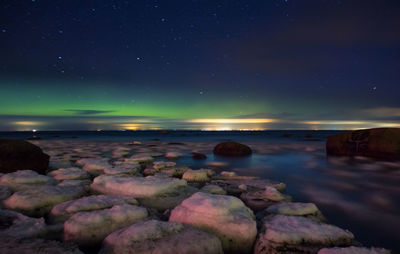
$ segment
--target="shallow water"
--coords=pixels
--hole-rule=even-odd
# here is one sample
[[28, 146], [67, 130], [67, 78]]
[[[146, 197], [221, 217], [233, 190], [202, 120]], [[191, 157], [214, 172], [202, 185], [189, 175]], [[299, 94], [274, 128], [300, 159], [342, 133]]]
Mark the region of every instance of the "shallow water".
[[[222, 162], [226, 164], [219, 170], [232, 170], [241, 175], [251, 175], [283, 182], [287, 184], [287, 194], [291, 195], [294, 201], [314, 202], [331, 223], [349, 230], [355, 234], [357, 240], [367, 246], [383, 247], [392, 249], [394, 253], [400, 253], [400, 162], [388, 162], [376, 161], [365, 158], [328, 158], [325, 154], [325, 143], [326, 137], [337, 132], [311, 132], [312, 139], [306, 139], [305, 134], [310, 132], [298, 131], [278, 131], [274, 132], [171, 132], [166, 135], [162, 135], [158, 132], [123, 132], [101, 133], [93, 132], [37, 133], [43, 140], [36, 142], [44, 148], [55, 144], [63, 146], [63, 142], [58, 140], [67, 140], [68, 146], [85, 147], [84, 143], [101, 142], [96, 144], [102, 148], [103, 156], [111, 154], [104, 153], [108, 146], [125, 145], [127, 141], [140, 140], [147, 144], [155, 145], [150, 149], [158, 149], [162, 151], [180, 151], [186, 155], [177, 161], [178, 165], [185, 165], [195, 168], [207, 167], [209, 162]], [[225, 158], [212, 155], [214, 145], [223, 140], [233, 140], [243, 142], [251, 146], [254, 152], [252, 156], [244, 158]], [[0, 137], [27, 138], [33, 133], [0, 133]], [[193, 149], [207, 154], [207, 160], [193, 160], [190, 153]], [[286, 133], [293, 134], [288, 139], [282, 136]], [[183, 144], [171, 144], [167, 142], [182, 142]]]

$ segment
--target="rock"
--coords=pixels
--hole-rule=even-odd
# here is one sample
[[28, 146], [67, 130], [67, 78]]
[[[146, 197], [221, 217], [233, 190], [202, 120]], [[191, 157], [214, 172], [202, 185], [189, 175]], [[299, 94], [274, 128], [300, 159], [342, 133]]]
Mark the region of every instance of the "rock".
[[257, 232], [256, 225], [252, 211], [244, 205], [242, 201], [236, 197], [220, 195], [215, 195], [198, 192], [182, 202], [179, 206], [175, 207], [171, 212], [170, 221], [181, 222], [214, 234], [221, 240], [224, 252], [229, 253], [249, 253], [252, 249]]
[[183, 154], [179, 152], [167, 152], [165, 155], [166, 158], [171, 159], [175, 159], [179, 158], [183, 156]]
[[170, 168], [176, 166], [176, 164], [177, 163], [173, 162], [157, 161], [155, 162], [153, 162], [153, 168], [157, 169], [158, 170], [166, 168]]
[[106, 195], [95, 195], [79, 198], [81, 199], [67, 201], [59, 204], [53, 207], [50, 213], [49, 217], [52, 223], [64, 222], [74, 214], [80, 212], [85, 212], [110, 208], [116, 205], [130, 204], [131, 205], [138, 205], [138, 201], [134, 198], [128, 196]]
[[113, 175], [116, 174], [135, 175], [138, 173], [141, 168], [140, 164], [124, 164], [126, 165], [121, 165], [110, 168], [108, 168], [104, 169], [104, 173], [107, 174]]
[[60, 182], [57, 186], [80, 186], [84, 187], [89, 190], [90, 188], [91, 180], [87, 179], [83, 179], [85, 180], [64, 180]]
[[74, 242], [80, 245], [89, 246], [99, 243], [109, 234], [117, 230], [125, 227], [144, 219], [149, 215], [146, 208], [126, 204], [124, 205], [117, 205], [112, 207], [112, 208], [88, 212], [80, 212], [73, 215], [64, 223], [64, 241], [69, 242]]
[[327, 155], [342, 156], [363, 156], [386, 160], [400, 160], [400, 128], [377, 128], [375, 129], [370, 129], [351, 131], [328, 137], [326, 148]]
[[208, 175], [208, 171], [204, 169], [196, 170], [190, 170], [192, 169], [188, 170], [183, 174], [182, 179], [183, 179], [189, 182], [206, 182], [211, 180]]
[[205, 159], [208, 157], [204, 154], [199, 152], [192, 152], [192, 158], [198, 160]]
[[7, 173], [14, 172], [18, 170], [23, 170], [30, 169], [42, 174], [45, 174], [49, 164], [49, 156], [42, 152], [41, 148], [27, 141], [19, 140], [0, 139], [0, 173]]
[[247, 156], [252, 154], [252, 152], [251, 148], [243, 144], [242, 144], [235, 142], [223, 142], [215, 146], [215, 147], [213, 151], [215, 155], [226, 156]]
[[20, 170], [15, 172], [3, 175], [0, 179], [0, 186], [8, 187], [13, 191], [27, 190], [29, 189], [36, 188], [40, 187], [44, 185], [55, 185], [59, 182], [51, 177], [39, 174], [37, 172], [30, 170]]
[[213, 179], [216, 180], [235, 180], [239, 181], [244, 180], [254, 180], [258, 179], [258, 177], [252, 176], [239, 176], [234, 172], [224, 171], [219, 174], [221, 175], [214, 176]]
[[206, 165], [207, 167], [216, 168], [221, 169], [219, 168], [224, 168], [228, 167], [229, 164], [225, 162], [213, 161], [209, 162], [207, 162]]
[[381, 248], [372, 248], [358, 247], [350, 246], [352, 247], [338, 248], [340, 247], [330, 248], [324, 248], [318, 251], [318, 254], [388, 254], [392, 253], [389, 250]]
[[160, 171], [154, 168], [147, 168], [143, 171], [143, 175], [146, 176], [152, 176], [159, 172]]
[[0, 239], [8, 237], [15, 238], [31, 238], [40, 237], [44, 236], [47, 232], [46, 224], [43, 218], [34, 218], [28, 217], [20, 213], [8, 210], [0, 209]]
[[77, 180], [88, 179], [90, 176], [87, 172], [79, 168], [73, 167], [69, 167], [71, 168], [60, 168], [60, 169], [49, 172], [48, 175], [53, 177], [58, 180]]
[[278, 214], [292, 216], [302, 216], [311, 215], [315, 214], [319, 212], [319, 210], [316, 205], [312, 203], [284, 202], [282, 203], [276, 204], [271, 206], [266, 209], [266, 211], [272, 214]]
[[259, 211], [263, 210], [272, 205], [282, 201], [291, 201], [291, 197], [284, 195], [278, 191], [272, 186], [267, 186], [264, 191], [257, 191], [245, 192], [240, 195], [241, 200], [249, 207], [254, 211]]
[[78, 198], [84, 194], [85, 192], [84, 188], [75, 186], [43, 186], [43, 187], [21, 191], [16, 192], [3, 202], [5, 206], [9, 209], [16, 210], [28, 215], [33, 216], [42, 216], [46, 213], [49, 212], [54, 205], [64, 202], [69, 200]]
[[0, 208], [2, 205], [2, 201], [6, 199], [10, 196], [12, 195], [12, 193], [11, 189], [8, 189], [10, 188], [4, 186], [0, 186]]
[[117, 175], [102, 175], [95, 178], [91, 186], [91, 189], [99, 193], [105, 194], [126, 195], [138, 198], [149, 198], [175, 192], [181, 187], [187, 186], [187, 182], [183, 180], [172, 178], [163, 178], [151, 176], [145, 177], [125, 177]]
[[48, 168], [51, 170], [56, 170], [62, 168], [68, 168], [72, 167], [72, 163], [68, 160], [55, 160], [51, 159], [54, 157], [51, 157], [50, 159]]
[[[254, 191], [264, 191], [266, 187], [271, 186], [278, 190], [279, 191], [284, 191], [286, 187], [285, 183], [276, 182], [266, 179], [248, 179], [246, 180], [213, 180], [212, 179], [211, 184], [217, 185], [221, 187], [226, 190], [229, 195], [240, 195], [241, 193], [249, 191], [249, 192]], [[243, 187], [246, 186], [245, 188]]]
[[226, 191], [224, 189], [217, 185], [205, 185], [202, 189], [201, 187], [201, 191], [204, 192], [212, 194], [226, 195]]
[[303, 217], [295, 216], [276, 215], [264, 221], [264, 232], [260, 234], [254, 248], [254, 253], [259, 254], [264, 253], [268, 254], [273, 253], [317, 253], [320, 248], [334, 246], [348, 246], [352, 244], [354, 237], [352, 233], [334, 226], [317, 222]]
[[161, 169], [161, 172], [166, 173], [174, 177], [176, 177], [181, 178], [186, 171], [190, 170], [190, 168], [188, 167], [175, 167], [171, 168], [167, 168]]
[[85, 158], [87, 159], [82, 159], [77, 161], [76, 163], [79, 165], [82, 165], [83, 163], [83, 169], [93, 176], [97, 176], [102, 174], [104, 173], [104, 169], [113, 167], [107, 162], [107, 159], [103, 158]]
[[166, 222], [154, 220], [148, 221], [140, 222], [123, 229], [117, 231], [107, 236], [104, 241], [102, 250], [99, 252], [102, 254], [124, 254], [128, 253], [143, 254], [151, 253], [166, 254], [201, 254], [205, 253], [216, 254], [223, 254], [220, 240], [216, 236], [193, 228], [177, 222]]
[[144, 154], [137, 154], [129, 158], [127, 158], [125, 159], [125, 163], [138, 164], [145, 164], [153, 162], [153, 160], [154, 160], [152, 156]]
[[76, 245], [72, 244], [62, 243], [57, 241], [53, 241], [41, 239], [26, 239], [4, 238], [0, 238], [0, 247], [1, 245], [0, 253], [4, 253], [1, 250], [7, 250], [6, 253], [9, 254], [30, 254], [34, 253], [41, 254], [83, 254]]

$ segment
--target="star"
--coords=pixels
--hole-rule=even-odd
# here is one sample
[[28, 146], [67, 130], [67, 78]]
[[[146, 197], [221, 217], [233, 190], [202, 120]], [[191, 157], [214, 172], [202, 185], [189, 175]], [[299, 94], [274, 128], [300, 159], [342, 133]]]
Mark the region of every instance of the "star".
[[5, 33], [6, 33], [7, 30], [6, 29], [2, 29], [2, 32]]

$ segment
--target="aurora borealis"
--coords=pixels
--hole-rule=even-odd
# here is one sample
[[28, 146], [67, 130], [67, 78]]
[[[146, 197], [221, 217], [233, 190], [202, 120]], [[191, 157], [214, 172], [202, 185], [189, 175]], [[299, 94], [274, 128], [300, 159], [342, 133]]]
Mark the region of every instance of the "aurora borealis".
[[87, 1], [5, 0], [0, 2], [0, 131], [30, 130], [165, 129], [347, 129], [373, 127], [400, 127], [400, 14], [400, 4], [396, 1], [281, 0], [261, 1]]

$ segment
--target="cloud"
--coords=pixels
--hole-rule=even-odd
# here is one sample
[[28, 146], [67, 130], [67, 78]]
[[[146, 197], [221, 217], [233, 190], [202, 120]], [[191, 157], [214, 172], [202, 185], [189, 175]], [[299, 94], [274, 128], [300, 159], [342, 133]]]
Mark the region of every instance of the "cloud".
[[94, 115], [108, 113], [112, 113], [117, 111], [109, 110], [82, 110], [72, 109], [68, 109], [64, 111], [66, 111], [73, 112], [77, 114], [78, 115]]

